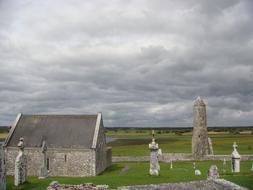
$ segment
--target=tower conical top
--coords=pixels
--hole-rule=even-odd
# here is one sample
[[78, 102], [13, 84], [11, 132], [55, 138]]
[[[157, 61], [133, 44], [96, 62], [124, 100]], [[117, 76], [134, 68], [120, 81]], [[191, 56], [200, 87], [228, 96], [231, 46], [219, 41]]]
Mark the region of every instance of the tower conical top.
[[200, 96], [198, 96], [194, 103], [195, 106], [205, 106], [205, 104], [203, 100]]

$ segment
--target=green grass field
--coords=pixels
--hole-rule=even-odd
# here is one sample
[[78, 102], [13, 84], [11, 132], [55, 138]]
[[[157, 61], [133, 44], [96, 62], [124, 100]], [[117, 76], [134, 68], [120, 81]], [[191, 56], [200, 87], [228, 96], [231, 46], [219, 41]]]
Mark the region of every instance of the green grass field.
[[[122, 130], [117, 132], [111, 131], [107, 132], [107, 136], [113, 138], [118, 139], [108, 144], [112, 147], [113, 156], [140, 156], [149, 155], [148, 145], [151, 141], [151, 136], [150, 131], [145, 131], [137, 133], [134, 131], [124, 131]], [[214, 154], [231, 154], [232, 150], [232, 144], [236, 141], [238, 145], [238, 150], [240, 154], [253, 154], [253, 134], [232, 134], [224, 132], [219, 133], [210, 133], [209, 136], [212, 140], [213, 144]], [[157, 142], [164, 153], [191, 153], [191, 141], [192, 137], [191, 133], [185, 133], [178, 135], [171, 133], [163, 133], [157, 134], [155, 136]]]
[[[149, 162], [133, 163], [126, 162], [114, 163], [113, 165], [100, 175], [95, 177], [50, 177], [41, 181], [36, 177], [28, 177], [28, 182], [22, 186], [16, 187], [13, 186], [13, 177], [8, 176], [7, 181], [7, 189], [20, 190], [44, 190], [53, 181], [59, 181], [60, 183], [71, 184], [78, 184], [90, 182], [97, 184], [106, 184], [113, 188], [120, 186], [129, 185], [154, 184], [161, 183], [167, 183], [207, 179], [206, 178], [208, 169], [213, 164], [218, 166], [221, 177], [228, 180], [253, 190], [253, 172], [250, 170], [252, 161], [241, 161], [241, 172], [238, 174], [232, 174], [230, 171], [230, 162], [227, 162], [226, 168], [226, 172], [223, 172], [222, 165], [222, 161], [199, 161], [201, 162], [196, 162], [197, 168], [201, 170], [202, 174], [201, 176], [195, 176], [192, 166], [192, 162], [174, 162], [174, 168], [170, 170], [170, 165], [165, 163], [160, 163], [161, 167], [161, 171], [159, 176], [148, 176]], [[148, 144], [151, 140], [151, 136], [150, 131], [146, 130], [142, 131], [126, 131], [120, 130], [116, 132], [112, 131], [107, 132], [107, 137], [118, 139], [108, 144], [112, 146], [113, 156], [138, 156], [149, 155]], [[238, 150], [240, 154], [253, 154], [253, 133], [233, 134], [227, 132], [209, 133], [209, 135], [213, 142], [214, 154], [231, 154], [233, 141], [236, 141], [239, 146]], [[179, 134], [171, 133], [159, 133], [155, 135], [156, 140], [164, 153], [191, 153], [191, 133], [188, 132]], [[123, 172], [127, 168], [128, 168], [127, 172]]]
[[152, 184], [177, 182], [199, 180], [203, 180], [207, 178], [207, 172], [212, 164], [216, 164], [220, 171], [219, 171], [221, 176], [226, 179], [253, 190], [253, 172], [250, 171], [251, 165], [251, 161], [245, 161], [241, 162], [241, 173], [237, 174], [232, 174], [230, 171], [230, 162], [227, 162], [226, 167], [226, 172], [223, 172], [222, 165], [222, 161], [200, 161], [196, 163], [196, 167], [202, 172], [201, 176], [194, 176], [194, 170], [192, 166], [192, 162], [173, 162], [173, 169], [170, 169], [170, 164], [160, 163], [161, 167], [161, 171], [159, 176], [151, 176], [148, 174], [149, 170], [149, 162], [135, 163], [124, 162], [120, 163], [115, 163], [103, 173], [96, 177], [80, 177], [76, 178], [66, 177], [51, 177], [46, 179], [40, 180], [36, 177], [29, 177], [28, 182], [24, 185], [17, 187], [13, 187], [13, 177], [8, 177], [7, 182], [8, 190], [14, 189], [25, 190], [45, 190], [49, 183], [55, 180], [61, 183], [70, 184], [79, 184], [89, 182], [96, 184], [106, 184], [110, 186], [110, 188], [115, 188], [119, 186], [130, 185]]

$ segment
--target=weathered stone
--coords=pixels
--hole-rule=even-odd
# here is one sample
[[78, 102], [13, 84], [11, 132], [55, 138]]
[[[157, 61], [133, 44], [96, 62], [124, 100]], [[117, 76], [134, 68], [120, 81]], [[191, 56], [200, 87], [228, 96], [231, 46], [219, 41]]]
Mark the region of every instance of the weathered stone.
[[208, 179], [207, 177], [208, 180], [212, 179], [216, 179], [220, 177], [219, 176], [218, 169], [216, 165], [212, 165], [209, 170], [208, 173]]
[[5, 167], [5, 159], [4, 154], [3, 145], [4, 144], [0, 143], [0, 190], [6, 190], [6, 182]]
[[47, 153], [46, 155], [47, 149], [46, 142], [47, 141], [43, 140], [41, 150], [42, 155], [43, 159], [41, 167], [39, 173], [39, 178], [42, 179], [47, 178], [48, 176], [47, 163], [48, 165], [47, 160]]
[[236, 173], [240, 172], [240, 161], [241, 157], [237, 150], [237, 146], [238, 147], [236, 143], [237, 142], [234, 142], [233, 147], [234, 149], [231, 156], [232, 162], [232, 172]]
[[231, 182], [227, 181], [223, 179], [217, 179], [215, 180], [208, 180], [198, 181], [186, 182], [176, 183], [158, 184], [144, 185], [128, 186], [118, 187], [117, 190], [248, 190]]
[[78, 185], [74, 185], [60, 184], [56, 181], [52, 181], [54, 182], [50, 183], [49, 188], [48, 186], [47, 190], [109, 190], [109, 186], [107, 185], [95, 185], [91, 183], [82, 184]]
[[20, 140], [18, 144], [19, 152], [17, 158], [16, 156], [15, 165], [15, 176], [14, 174], [15, 179], [14, 182], [15, 186], [17, 186], [24, 183], [26, 181], [27, 169], [27, 163], [26, 156], [24, 154], [24, 139], [22, 138], [20, 138]]
[[195, 100], [193, 112], [194, 112], [193, 128], [192, 145], [192, 154], [195, 159], [200, 159], [204, 157], [206, 155], [211, 154], [211, 151], [209, 145], [210, 142], [208, 140], [207, 124], [206, 113], [206, 107], [204, 101], [199, 97]]
[[150, 175], [159, 175], [160, 166], [159, 164], [158, 157], [158, 153], [159, 149], [158, 144], [155, 142], [154, 133], [153, 131], [153, 136], [152, 141], [149, 145], [150, 153], [150, 169], [149, 171]]

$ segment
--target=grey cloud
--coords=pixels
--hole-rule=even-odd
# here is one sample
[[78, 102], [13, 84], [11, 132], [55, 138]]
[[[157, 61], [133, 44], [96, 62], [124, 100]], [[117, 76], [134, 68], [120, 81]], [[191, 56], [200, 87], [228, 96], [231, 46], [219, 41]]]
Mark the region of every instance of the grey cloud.
[[95, 113], [102, 110], [104, 117], [105, 126], [191, 126], [193, 101], [200, 94], [208, 104], [208, 125], [251, 125], [253, 121], [253, 90], [252, 81], [253, 77], [252, 36], [252, 2], [244, 0], [203, 1], [199, 0], [183, 1], [132, 1], [128, 3], [121, 1], [110, 2], [98, 1], [87, 2], [81, 1], [0, 1], [0, 96], [1, 100], [0, 125], [10, 125], [18, 112], [29, 113]]

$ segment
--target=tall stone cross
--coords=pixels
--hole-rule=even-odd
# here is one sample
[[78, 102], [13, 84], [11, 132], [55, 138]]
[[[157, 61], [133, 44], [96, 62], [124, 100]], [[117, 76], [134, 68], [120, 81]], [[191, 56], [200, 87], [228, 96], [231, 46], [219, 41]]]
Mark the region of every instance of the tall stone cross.
[[240, 173], [240, 161], [241, 157], [237, 150], [237, 146], [238, 147], [236, 143], [237, 142], [234, 142], [233, 147], [234, 150], [233, 151], [231, 155], [232, 167], [232, 172], [238, 173], [239, 171]]
[[152, 141], [149, 145], [150, 153], [150, 169], [149, 171], [150, 175], [159, 175], [160, 166], [158, 160], [158, 155], [159, 149], [158, 145], [155, 141], [154, 134], [154, 130], [152, 130]]
[[20, 140], [18, 144], [19, 151], [15, 161], [14, 179], [14, 185], [17, 186], [24, 183], [26, 181], [27, 171], [27, 162], [26, 158], [24, 154], [24, 139], [22, 138], [20, 138]]
[[48, 177], [47, 162], [47, 153], [46, 155], [47, 151], [47, 147], [46, 142], [47, 141], [43, 140], [41, 149], [42, 157], [42, 164], [40, 168], [39, 175], [39, 179], [43, 179]]

